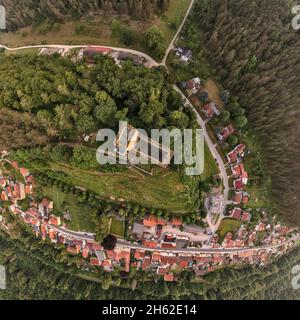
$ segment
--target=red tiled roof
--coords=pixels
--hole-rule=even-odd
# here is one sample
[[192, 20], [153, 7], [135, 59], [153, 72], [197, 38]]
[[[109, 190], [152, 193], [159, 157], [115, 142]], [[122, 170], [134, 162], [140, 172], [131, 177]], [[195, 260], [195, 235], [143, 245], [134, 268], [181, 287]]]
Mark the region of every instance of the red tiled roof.
[[243, 197], [241, 193], [235, 193], [235, 195], [233, 201], [238, 204], [239, 204], [243, 201], [242, 200]]
[[97, 243], [93, 243], [92, 245], [92, 249], [98, 251], [102, 249], [102, 248], [101, 244]]
[[167, 273], [169, 274], [165, 274], [164, 277], [164, 281], [169, 282], [173, 282], [174, 281], [174, 277], [173, 273]]
[[249, 221], [251, 217], [249, 213], [244, 211], [241, 217], [241, 219], [245, 221]]
[[147, 217], [143, 220], [143, 224], [147, 227], [152, 227], [157, 225], [157, 217], [152, 215], [151, 215]]
[[15, 161], [13, 161], [12, 164], [13, 167], [18, 170], [19, 167], [17, 162]]
[[188, 261], [180, 261], [179, 265], [180, 265], [181, 268], [186, 268], [188, 265]]
[[89, 254], [89, 248], [88, 247], [84, 247], [82, 250], [82, 256], [85, 258], [87, 258]]
[[69, 253], [74, 255], [78, 254], [78, 249], [76, 247], [72, 246], [68, 246], [67, 251]]
[[173, 217], [171, 222], [173, 226], [182, 226], [182, 222], [181, 218], [179, 218]]
[[152, 256], [152, 260], [153, 262], [157, 262], [161, 261], [161, 254], [158, 252], [153, 252]]
[[29, 175], [29, 173], [28, 169], [24, 168], [20, 168], [20, 172], [24, 177]]
[[242, 204], [247, 204], [249, 201], [249, 196], [244, 196], [242, 202], [244, 203]]
[[144, 246], [148, 248], [156, 248], [158, 243], [155, 241], [144, 240], [143, 243]]
[[177, 246], [171, 243], [162, 243], [161, 246], [161, 248], [166, 249], [172, 249], [176, 247]]
[[235, 219], [239, 220], [241, 218], [242, 210], [241, 208], [234, 208], [234, 209], [232, 213], [232, 217]]
[[162, 225], [163, 226], [167, 224], [167, 221], [164, 219], [158, 217], [157, 220], [157, 225]]
[[97, 260], [99, 259], [95, 257], [91, 257], [90, 260], [90, 264], [93, 266], [99, 266], [100, 264], [99, 260]]
[[244, 187], [244, 185], [241, 179], [237, 179], [239, 180], [235, 180], [234, 183], [234, 189], [238, 190], [242, 190]]
[[144, 258], [145, 254], [145, 251], [141, 250], [136, 250], [135, 254], [134, 255], [135, 259], [139, 260], [143, 258]]
[[169, 269], [167, 267], [163, 266], [159, 266], [157, 269], [157, 274], [160, 275], [165, 275], [168, 271]]
[[60, 223], [60, 218], [53, 215], [51, 215], [50, 218], [49, 222], [51, 225], [58, 226]]

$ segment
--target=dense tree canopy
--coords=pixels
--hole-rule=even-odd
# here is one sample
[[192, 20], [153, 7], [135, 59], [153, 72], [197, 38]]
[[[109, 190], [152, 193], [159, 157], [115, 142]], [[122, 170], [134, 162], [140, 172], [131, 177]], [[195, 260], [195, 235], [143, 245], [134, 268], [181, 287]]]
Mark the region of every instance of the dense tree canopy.
[[58, 57], [45, 57], [33, 55], [2, 56], [0, 58], [0, 108], [1, 116], [0, 125], [1, 131], [5, 132], [8, 128], [15, 129], [12, 134], [6, 135], [2, 140], [3, 147], [7, 148], [28, 145], [44, 144], [49, 141], [73, 139], [84, 133], [89, 134], [102, 127], [117, 128], [118, 120], [127, 120], [136, 127], [148, 129], [172, 126], [187, 127], [193, 125], [194, 117], [190, 111], [182, 108], [182, 102], [178, 95], [167, 81], [167, 75], [162, 68], [150, 69], [143, 67], [138, 67], [129, 62], [121, 68], [115, 64], [113, 60], [107, 57], [99, 57], [98, 63], [92, 67], [88, 67], [84, 62], [75, 64], [71, 60]]
[[[300, 130], [299, 121], [299, 115], [300, 93], [299, 89], [300, 77], [300, 57], [299, 53], [300, 41], [299, 34], [292, 29], [291, 23], [292, 19], [291, 10], [296, 1], [278, 0], [254, 1], [240, 0], [224, 0], [204, 1], [198, 0], [194, 10], [194, 16], [204, 36], [204, 42], [209, 52], [208, 57], [217, 70], [225, 87], [240, 98], [241, 103], [247, 110], [240, 109], [239, 103], [232, 103], [227, 107], [234, 117], [237, 126], [242, 127], [246, 124], [245, 111], [250, 124], [257, 132], [262, 142], [266, 172], [272, 179], [272, 196], [288, 222], [300, 225], [300, 204], [299, 200], [300, 182], [299, 164], [300, 142], [298, 138]], [[223, 100], [228, 100], [225, 93], [221, 93]]]
[[[41, 23], [47, 20], [51, 22], [63, 22], [67, 19], [77, 19], [82, 16], [91, 12], [100, 14], [118, 12], [116, 13], [127, 14], [139, 19], [148, 19], [153, 17], [154, 15], [163, 13], [167, 8], [169, 4], [169, 0], [125, 0], [121, 1], [117, 0], [57, 0], [56, 1], [46, 0], [41, 1], [37, 0], [0, 0], [0, 4], [5, 6], [7, 13], [7, 26], [9, 30], [14, 30], [20, 27]], [[129, 34], [126, 32], [125, 36]]]

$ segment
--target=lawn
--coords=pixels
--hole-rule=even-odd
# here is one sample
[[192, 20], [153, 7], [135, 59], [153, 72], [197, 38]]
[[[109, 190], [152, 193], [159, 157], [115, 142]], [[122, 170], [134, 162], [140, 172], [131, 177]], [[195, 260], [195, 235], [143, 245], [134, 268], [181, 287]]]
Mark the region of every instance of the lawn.
[[124, 237], [124, 220], [120, 220], [115, 217], [112, 217], [111, 221], [110, 232], [112, 234], [118, 237]]
[[219, 87], [213, 79], [208, 79], [204, 84], [203, 86], [205, 91], [207, 91], [209, 95], [209, 99], [213, 101], [221, 108], [225, 107], [224, 106], [224, 102], [221, 100], [220, 95], [220, 91]]
[[[171, 0], [169, 6], [168, 10], [164, 13], [162, 17], [158, 18], [155, 24], [162, 32], [168, 44], [172, 39], [173, 38], [175, 33], [180, 25], [187, 11], [188, 7], [190, 3], [190, 0]], [[174, 26], [173, 28], [171, 27]]]
[[54, 209], [62, 213], [67, 209], [69, 210], [72, 218], [71, 222], [67, 222], [67, 225], [71, 230], [78, 231], [95, 232], [95, 226], [92, 220], [91, 212], [92, 208], [86, 204], [79, 203], [75, 195], [71, 194], [66, 194], [60, 191], [54, 187], [47, 187], [43, 186], [41, 189], [41, 193], [46, 197], [50, 199], [54, 202]]
[[204, 172], [202, 175], [203, 180], [204, 180], [210, 177], [219, 173], [219, 170], [217, 164], [208, 147], [206, 143], [205, 144], [204, 150], [205, 156], [205, 161]]
[[51, 169], [55, 171], [61, 171], [68, 174], [73, 184], [94, 192], [105, 198], [115, 197], [145, 205], [150, 207], [154, 207], [168, 210], [177, 213], [185, 212], [193, 210], [187, 204], [187, 198], [185, 194], [185, 187], [181, 182], [179, 174], [171, 170], [155, 167], [153, 176], [142, 174], [134, 170], [129, 170], [119, 173], [105, 173], [94, 170], [84, 170], [60, 163], [51, 163]]
[[218, 230], [219, 240], [219, 242], [222, 242], [228, 232], [232, 232], [234, 229], [239, 228], [242, 224], [242, 222], [241, 221], [229, 218], [225, 218], [221, 223]]

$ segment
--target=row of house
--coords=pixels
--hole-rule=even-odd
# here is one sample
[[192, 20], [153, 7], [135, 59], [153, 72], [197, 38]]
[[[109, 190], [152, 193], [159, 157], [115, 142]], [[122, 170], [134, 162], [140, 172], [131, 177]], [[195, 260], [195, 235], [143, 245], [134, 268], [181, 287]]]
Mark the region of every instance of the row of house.
[[121, 66], [124, 62], [129, 60], [133, 62], [133, 64], [138, 66], [143, 64], [147, 62], [146, 59], [136, 54], [129, 52], [112, 50], [114, 49], [107, 47], [99, 47], [91, 46], [86, 48], [80, 49], [76, 59], [80, 60], [85, 59], [88, 63], [93, 64], [95, 63], [95, 60], [97, 56], [106, 55], [108, 55], [114, 59], [117, 65]]
[[[132, 231], [138, 244], [139, 240], [143, 246], [141, 249], [133, 249], [129, 246], [117, 244], [113, 250], [105, 250], [102, 245], [96, 242], [93, 235], [73, 231], [66, 229], [61, 218], [53, 214], [54, 205], [52, 201], [45, 198], [37, 203], [33, 199], [28, 210], [24, 211], [19, 207], [15, 198], [9, 199], [11, 212], [32, 228], [37, 237], [41, 237], [44, 241], [49, 240], [53, 243], [65, 245], [69, 255], [82, 255], [82, 262], [86, 261], [96, 272], [98, 267], [109, 273], [116, 268], [127, 273], [132, 269], [148, 270], [154, 272], [168, 282], [175, 281], [182, 270], [190, 270], [199, 276], [228, 265], [243, 263], [253, 263], [263, 265], [267, 263], [272, 255], [284, 253], [294, 244], [288, 241], [291, 230], [278, 224], [273, 226], [265, 221], [260, 221], [253, 231], [249, 231], [243, 226], [238, 230], [237, 235], [227, 234], [221, 245], [218, 242], [218, 235], [214, 236], [210, 248], [236, 248], [247, 249], [230, 253], [222, 250], [211, 254], [196, 253], [197, 248], [186, 250], [192, 236], [198, 237], [201, 233], [197, 226], [189, 226], [186, 230], [181, 218], [173, 218], [169, 220], [150, 215], [146, 216], [140, 223], [136, 222]], [[267, 245], [273, 244], [279, 246], [271, 250], [251, 250], [251, 246], [254, 246], [259, 234], [263, 232], [267, 236], [260, 241]], [[2, 175], [0, 180], [5, 189], [8, 183], [13, 187], [21, 182], [11, 177]], [[23, 168], [19, 171], [25, 180], [32, 176], [27, 170]], [[7, 228], [1, 217], [0, 225]], [[198, 241], [193, 239], [193, 244]], [[246, 214], [240, 211], [241, 215]]]

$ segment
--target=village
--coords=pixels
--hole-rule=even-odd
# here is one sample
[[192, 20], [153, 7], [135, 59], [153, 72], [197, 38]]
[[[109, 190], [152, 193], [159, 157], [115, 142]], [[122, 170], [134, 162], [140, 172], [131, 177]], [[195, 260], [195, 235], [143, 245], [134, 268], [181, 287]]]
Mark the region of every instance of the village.
[[[216, 233], [208, 245], [204, 230], [199, 230], [192, 226], [184, 225], [181, 219], [173, 218], [169, 221], [150, 215], [140, 221], [136, 221], [130, 229], [130, 241], [119, 239], [114, 249], [106, 249], [99, 243], [95, 242], [95, 235], [83, 232], [76, 232], [68, 229], [63, 218], [53, 214], [54, 204], [52, 200], [45, 198], [39, 202], [35, 202], [34, 191], [36, 185], [34, 177], [26, 168], [20, 167], [17, 162], [6, 159], [2, 151], [2, 160], [12, 168], [10, 172], [14, 172], [23, 178], [18, 179], [13, 175], [0, 171], [1, 199], [1, 213], [4, 209], [3, 204], [7, 204], [12, 215], [31, 228], [36, 237], [54, 244], [64, 244], [69, 255], [80, 255], [84, 261], [89, 261], [90, 266], [96, 271], [99, 267], [105, 271], [110, 272], [115, 269], [129, 273], [132, 269], [154, 272], [166, 281], [176, 281], [182, 270], [189, 270], [197, 276], [201, 276], [220, 268], [245, 264], [252, 264], [264, 266], [274, 257], [285, 253], [294, 246], [298, 238], [297, 232], [281, 225], [267, 220], [260, 221], [253, 230], [249, 230], [246, 225], [242, 225], [233, 235], [230, 231], [221, 243], [218, 243], [218, 237]], [[2, 213], [0, 219], [1, 227], [8, 232], [10, 227]], [[19, 204], [26, 199], [29, 199], [30, 207], [24, 211]], [[235, 218], [242, 219], [234, 211]]]
[[[84, 261], [88, 261], [95, 272], [99, 267], [108, 272], [117, 269], [127, 273], [134, 269], [148, 270], [162, 276], [165, 281], [176, 281], [182, 270], [192, 270], [196, 276], [202, 276], [217, 269], [231, 266], [235, 267], [245, 264], [264, 266], [268, 264], [272, 258], [285, 253], [297, 243], [299, 235], [297, 231], [281, 225], [276, 219], [271, 219], [266, 215], [262, 214], [258, 222], [252, 223], [252, 212], [246, 208], [251, 196], [245, 189], [248, 183], [249, 177], [243, 161], [247, 148], [245, 144], [239, 143], [226, 156], [226, 169], [230, 176], [232, 183], [230, 190], [233, 195], [231, 200], [224, 199], [221, 188], [214, 188], [207, 196], [206, 206], [208, 214], [203, 227], [196, 225], [186, 225], [180, 217], [174, 217], [168, 220], [149, 214], [145, 218], [135, 221], [128, 226], [128, 239], [119, 238], [114, 249], [106, 249], [95, 240], [95, 235], [91, 233], [68, 230], [67, 220], [54, 214], [54, 204], [52, 200], [45, 198], [38, 203], [33, 195], [36, 187], [34, 176], [25, 168], [19, 167], [18, 163], [12, 160], [8, 160], [6, 151], [2, 151], [2, 160], [12, 168], [11, 172], [18, 172], [17, 176], [0, 171], [1, 203], [9, 205], [9, 211], [27, 225], [31, 227], [36, 237], [54, 244], [64, 244], [69, 255], [81, 255]], [[151, 62], [144, 57], [131, 52], [119, 51], [104, 47], [86, 47], [76, 49], [76, 54], [71, 58], [75, 61], [85, 59], [91, 64], [95, 62], [96, 56], [101, 55], [110, 55], [121, 68], [123, 61], [130, 60], [136, 65], [151, 66]], [[181, 84], [182, 89], [190, 100], [194, 101], [203, 91], [200, 78], [194, 78]], [[208, 99], [200, 111], [206, 116], [205, 124], [220, 114], [220, 106], [212, 99]], [[218, 227], [223, 220], [228, 218], [242, 222], [238, 227], [230, 231], [221, 239], [218, 232]], [[217, 129], [215, 133], [219, 144], [223, 145], [236, 130], [231, 123], [225, 127]], [[192, 60], [192, 51], [187, 48], [176, 47], [174, 51], [179, 60], [185, 64]], [[59, 54], [63, 56], [70, 55], [70, 49], [50, 48], [41, 48], [40, 55], [47, 55]], [[1, 214], [0, 219], [1, 226], [8, 231], [10, 226], [5, 222], [5, 217]], [[20, 203], [29, 198], [29, 209], [23, 210]]]

